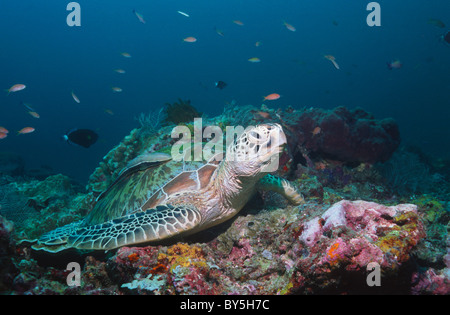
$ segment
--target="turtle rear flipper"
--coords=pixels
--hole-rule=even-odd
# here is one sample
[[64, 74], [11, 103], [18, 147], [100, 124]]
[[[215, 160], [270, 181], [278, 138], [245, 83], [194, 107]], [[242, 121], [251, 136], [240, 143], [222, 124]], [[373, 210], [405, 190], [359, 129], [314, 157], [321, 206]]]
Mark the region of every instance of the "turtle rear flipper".
[[84, 227], [76, 231], [69, 236], [67, 242], [68, 247], [80, 249], [89, 249], [110, 250], [122, 246], [142, 243], [151, 241], [164, 239], [194, 229], [201, 221], [201, 214], [194, 206], [182, 206], [160, 205], [155, 208], [125, 216], [100, 224]]

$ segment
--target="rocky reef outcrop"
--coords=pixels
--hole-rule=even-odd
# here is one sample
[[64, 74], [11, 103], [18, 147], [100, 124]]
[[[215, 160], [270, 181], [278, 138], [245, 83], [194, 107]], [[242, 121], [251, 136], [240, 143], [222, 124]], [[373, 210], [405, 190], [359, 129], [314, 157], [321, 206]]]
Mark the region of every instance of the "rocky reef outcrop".
[[309, 109], [290, 117], [287, 129], [292, 131], [291, 135], [292, 139], [291, 144], [303, 147], [310, 155], [351, 163], [360, 163], [364, 162], [371, 163], [387, 161], [400, 144], [400, 135], [398, 127], [394, 120], [388, 118], [379, 120], [369, 113], [361, 109], [348, 110], [346, 107], [338, 107], [331, 110], [326, 110], [318, 108]]

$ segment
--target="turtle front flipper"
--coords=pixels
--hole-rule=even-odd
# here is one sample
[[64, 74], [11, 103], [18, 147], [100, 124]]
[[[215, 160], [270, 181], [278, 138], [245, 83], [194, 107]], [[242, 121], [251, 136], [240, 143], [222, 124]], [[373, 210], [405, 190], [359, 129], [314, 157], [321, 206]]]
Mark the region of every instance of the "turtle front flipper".
[[69, 236], [67, 242], [69, 247], [80, 249], [89, 249], [110, 250], [122, 246], [143, 243], [151, 241], [165, 239], [177, 234], [183, 233], [193, 229], [201, 222], [201, 214], [194, 206], [182, 206], [160, 205], [153, 209], [135, 213], [112, 220], [105, 223], [84, 227], [76, 231]]
[[270, 174], [268, 174], [261, 179], [260, 179], [257, 185], [257, 189], [264, 190], [274, 191], [284, 196], [290, 203], [294, 205], [298, 205], [304, 202], [304, 198], [302, 194], [287, 180], [277, 176]]
[[43, 250], [49, 252], [55, 253], [68, 248], [67, 243], [68, 236], [75, 231], [82, 225], [83, 221], [77, 221], [72, 223], [55, 229], [42, 235], [37, 241], [36, 243], [32, 245], [32, 248], [36, 250]]

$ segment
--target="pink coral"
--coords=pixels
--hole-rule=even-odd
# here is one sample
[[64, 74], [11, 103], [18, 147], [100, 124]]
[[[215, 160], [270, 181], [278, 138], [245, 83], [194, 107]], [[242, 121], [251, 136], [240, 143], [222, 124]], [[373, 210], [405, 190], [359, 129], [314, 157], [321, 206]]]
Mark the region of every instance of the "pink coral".
[[120, 265], [137, 268], [149, 267], [156, 264], [156, 260], [159, 252], [159, 247], [147, 246], [149, 247], [123, 247], [119, 248], [115, 257], [115, 260], [118, 265]]
[[445, 273], [441, 274], [437, 273], [434, 269], [430, 268], [424, 273], [415, 272], [412, 277], [412, 282], [416, 284], [412, 288], [412, 294], [427, 294], [442, 295], [446, 295], [450, 294], [450, 280], [448, 274]]
[[229, 261], [231, 261], [237, 265], [242, 265], [245, 260], [251, 258], [254, 254], [254, 252], [248, 239], [241, 238], [238, 243], [238, 246], [233, 247], [231, 252], [228, 258]]
[[[363, 268], [370, 262], [376, 262], [386, 267], [391, 268], [404, 262], [408, 257], [409, 250], [424, 236], [423, 227], [418, 218], [416, 205], [403, 204], [389, 207], [372, 202], [344, 200], [333, 205], [320, 217], [316, 217], [305, 223], [303, 231], [299, 238], [311, 251], [324, 253], [319, 263], [334, 266], [339, 262], [345, 262], [346, 269], [356, 269]], [[335, 239], [331, 236], [336, 233], [342, 237]], [[326, 244], [325, 252], [320, 244]]]

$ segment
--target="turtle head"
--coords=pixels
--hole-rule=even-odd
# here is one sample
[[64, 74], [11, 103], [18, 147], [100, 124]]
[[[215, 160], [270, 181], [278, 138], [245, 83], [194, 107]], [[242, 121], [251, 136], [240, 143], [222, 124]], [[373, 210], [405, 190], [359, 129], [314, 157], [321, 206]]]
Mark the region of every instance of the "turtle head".
[[269, 172], [275, 172], [278, 168], [279, 156], [282, 151], [285, 144], [287, 143], [285, 134], [279, 124], [263, 124], [247, 128], [236, 140], [229, 149], [237, 173], [244, 176], [255, 176], [258, 174], [263, 174]]

